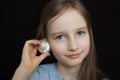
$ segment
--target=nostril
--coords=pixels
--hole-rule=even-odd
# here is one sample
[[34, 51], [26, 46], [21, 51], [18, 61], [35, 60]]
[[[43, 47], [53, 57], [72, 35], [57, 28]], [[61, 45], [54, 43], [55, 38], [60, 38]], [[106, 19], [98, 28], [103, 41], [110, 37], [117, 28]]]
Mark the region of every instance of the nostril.
[[68, 47], [70, 51], [75, 51], [79, 48], [77, 43], [71, 43]]
[[79, 48], [78, 47], [74, 48], [73, 47], [69, 47], [69, 50], [71, 51], [75, 51]]

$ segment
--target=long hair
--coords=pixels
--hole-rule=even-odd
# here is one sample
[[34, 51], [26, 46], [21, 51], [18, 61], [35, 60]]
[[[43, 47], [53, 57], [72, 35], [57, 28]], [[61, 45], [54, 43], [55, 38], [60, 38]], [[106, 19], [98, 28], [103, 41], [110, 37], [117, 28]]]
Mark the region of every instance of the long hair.
[[[87, 56], [83, 61], [81, 65], [80, 70], [78, 76], [78, 80], [101, 80], [101, 77], [103, 77], [102, 73], [98, 70], [100, 69], [97, 69], [95, 59], [95, 52], [96, 54], [94, 43], [93, 37], [91, 24], [88, 11], [87, 11], [82, 3], [83, 2], [81, 2], [78, 0], [51, 0], [44, 8], [41, 14], [40, 21], [36, 37], [38, 40], [43, 38], [47, 38], [47, 30], [46, 32], [47, 23], [54, 17], [58, 17], [68, 9], [71, 8], [79, 12], [81, 16], [83, 16], [87, 24], [89, 34], [90, 38], [90, 50]], [[53, 58], [51, 60], [51, 58], [47, 61], [54, 60], [51, 62], [56, 62], [56, 60], [54, 56], [55, 55], [50, 56]]]

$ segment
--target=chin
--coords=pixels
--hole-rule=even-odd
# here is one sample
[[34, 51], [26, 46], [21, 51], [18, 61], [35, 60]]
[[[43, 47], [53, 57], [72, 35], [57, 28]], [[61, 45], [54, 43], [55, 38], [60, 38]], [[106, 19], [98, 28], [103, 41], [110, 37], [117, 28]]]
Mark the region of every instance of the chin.
[[81, 64], [81, 62], [74, 62], [70, 61], [70, 62], [66, 64], [70, 67], [80, 66]]

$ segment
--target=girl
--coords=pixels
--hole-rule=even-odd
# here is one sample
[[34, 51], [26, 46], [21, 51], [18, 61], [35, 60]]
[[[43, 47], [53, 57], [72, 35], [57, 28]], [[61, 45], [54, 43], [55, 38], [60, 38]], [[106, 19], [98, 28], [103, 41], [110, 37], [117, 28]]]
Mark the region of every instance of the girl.
[[[79, 0], [51, 0], [46, 6], [42, 12], [39, 26], [37, 34], [37, 39], [33, 40], [27, 40], [25, 44], [23, 49], [21, 62], [19, 66], [16, 70], [12, 80], [60, 80], [103, 80], [105, 77], [101, 71], [96, 67], [95, 62], [95, 50], [92, 32], [91, 25], [89, 20], [88, 13], [82, 4]], [[50, 51], [40, 55], [37, 55], [38, 46], [41, 45], [42, 39], [44, 39], [45, 38], [47, 40], [50, 45]], [[40, 64], [44, 59], [48, 57], [48, 56], [54, 58], [54, 59], [53, 63], [44, 64]]]

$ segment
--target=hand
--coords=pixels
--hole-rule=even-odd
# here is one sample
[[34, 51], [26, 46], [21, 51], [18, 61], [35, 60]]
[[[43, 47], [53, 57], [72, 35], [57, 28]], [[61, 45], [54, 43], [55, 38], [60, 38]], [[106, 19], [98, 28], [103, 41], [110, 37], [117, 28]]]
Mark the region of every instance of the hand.
[[22, 57], [20, 66], [24, 67], [22, 68], [31, 69], [29, 70], [34, 71], [36, 68], [43, 60], [44, 59], [51, 54], [47, 53], [46, 53], [39, 55], [41, 56], [36, 56], [36, 55], [38, 48], [38, 47], [41, 43], [41, 41], [35, 40], [29, 40], [27, 41], [26, 42], [23, 48]]
[[41, 56], [36, 56], [36, 55], [38, 48], [38, 47], [41, 43], [41, 41], [35, 40], [30, 40], [26, 41], [25, 45], [24, 45], [22, 53], [22, 57], [20, 65], [16, 70], [12, 78], [12, 80], [28, 80], [29, 77], [32, 73], [42, 61], [44, 59], [48, 56], [50, 55], [50, 53], [46, 53], [39, 55]]

